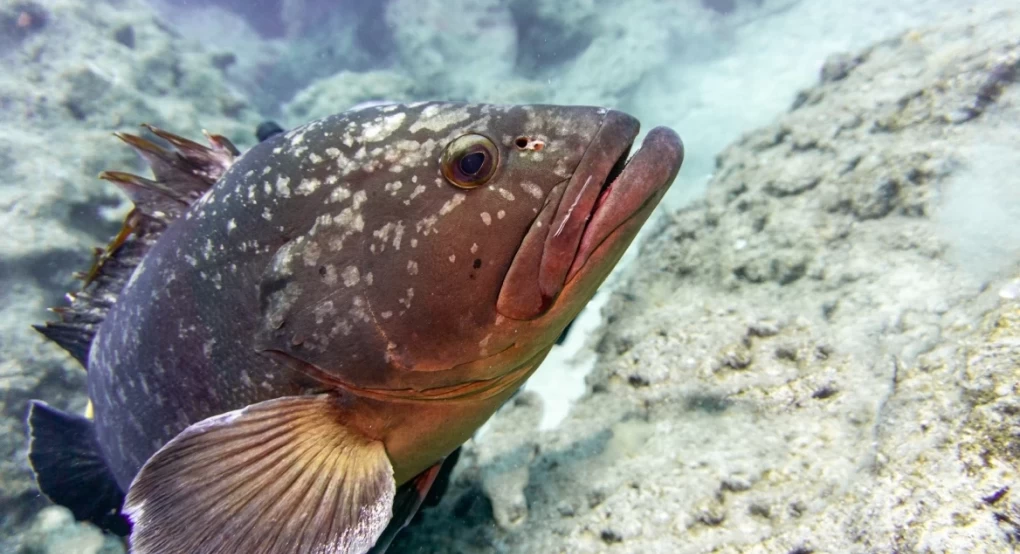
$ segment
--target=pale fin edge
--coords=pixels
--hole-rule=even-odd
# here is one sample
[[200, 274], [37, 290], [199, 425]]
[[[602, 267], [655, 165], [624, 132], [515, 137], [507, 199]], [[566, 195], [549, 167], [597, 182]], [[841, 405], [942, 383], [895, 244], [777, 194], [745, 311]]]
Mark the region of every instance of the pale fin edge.
[[393, 517], [368, 554], [384, 554], [391, 543], [401, 530], [407, 526], [419, 510], [441, 471], [445, 460], [441, 460], [398, 488], [397, 488], [393, 505]]
[[85, 367], [92, 340], [98, 327], [143, 257], [170, 223], [182, 215], [186, 209], [212, 186], [233, 163], [239, 152], [229, 140], [219, 135], [206, 135], [211, 146], [207, 147], [146, 124], [146, 129], [172, 146], [171, 151], [139, 136], [121, 133], [115, 135], [132, 147], [151, 167], [154, 180], [122, 172], [102, 172], [100, 178], [113, 182], [128, 194], [135, 206], [125, 220], [121, 230], [107, 246], [95, 250], [93, 264], [88, 272], [75, 275], [84, 282], [81, 290], [67, 294], [69, 305], [53, 309], [60, 320], [33, 327], [67, 351]]
[[345, 426], [335, 395], [326, 395], [278, 398], [201, 421], [185, 429], [148, 460], [129, 488], [124, 511], [135, 526], [130, 541], [134, 554], [148, 554], [241, 552], [259, 554], [286, 552], [297, 554], [328, 552], [362, 554], [370, 550], [390, 522], [396, 489], [391, 465], [382, 442], [370, 440]]

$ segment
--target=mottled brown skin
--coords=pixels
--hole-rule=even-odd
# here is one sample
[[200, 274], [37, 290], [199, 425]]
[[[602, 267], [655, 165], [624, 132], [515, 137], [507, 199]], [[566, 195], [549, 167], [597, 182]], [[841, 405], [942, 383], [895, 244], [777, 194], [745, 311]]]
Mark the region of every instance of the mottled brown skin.
[[[564, 327], [592, 296], [675, 176], [682, 159], [682, 147], [672, 131], [655, 129], [622, 177], [600, 194], [610, 168], [624, 155], [637, 132], [637, 122], [625, 114], [594, 108], [543, 106], [508, 107], [429, 103], [407, 106], [381, 106], [333, 116], [266, 141], [245, 154], [201, 201], [166, 231], [146, 257], [97, 334], [89, 360], [89, 393], [95, 405], [97, 431], [105, 459], [125, 491], [148, 457], [187, 426], [219, 414], [278, 397], [330, 392], [337, 396], [345, 426], [384, 444], [399, 485], [429, 467], [467, 439], [534, 371]], [[467, 133], [489, 137], [498, 151], [498, 164], [490, 181], [469, 191], [444, 179], [439, 160], [448, 144]]]

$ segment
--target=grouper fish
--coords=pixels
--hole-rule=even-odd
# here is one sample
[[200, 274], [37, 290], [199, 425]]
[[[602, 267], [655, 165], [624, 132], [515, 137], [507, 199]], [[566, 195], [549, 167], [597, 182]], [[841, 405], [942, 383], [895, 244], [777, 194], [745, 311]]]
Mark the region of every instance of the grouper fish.
[[623, 112], [593, 107], [427, 103], [365, 107], [318, 120], [286, 132], [266, 132], [263, 141], [242, 154], [224, 136], [208, 135], [209, 147], [149, 126], [150, 136], [118, 135], [149, 161], [154, 178], [109, 171], [100, 176], [121, 186], [136, 204], [119, 235], [98, 254], [82, 288], [41, 331], [86, 365], [91, 418], [65, 413], [36, 400], [29, 411], [30, 459], [41, 491], [82, 519], [126, 535], [135, 553], [381, 553], [418, 508], [445, 460], [532, 375], [565, 327], [587, 303], [674, 180], [683, 160], [683, 145], [674, 131], [655, 127], [628, 161], [640, 124]]

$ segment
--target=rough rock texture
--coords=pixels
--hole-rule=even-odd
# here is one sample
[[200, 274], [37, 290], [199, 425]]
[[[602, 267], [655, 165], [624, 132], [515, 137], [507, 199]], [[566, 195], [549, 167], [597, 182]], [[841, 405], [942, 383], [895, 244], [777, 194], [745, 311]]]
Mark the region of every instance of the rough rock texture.
[[[628, 0], [620, 3], [591, 0], [459, 0], [440, 2], [401, 0], [370, 2], [359, 0], [277, 0], [257, 4], [235, 0], [199, 3], [176, 0], [155, 0], [163, 15], [182, 35], [214, 46], [227, 74], [264, 112], [276, 115], [281, 103], [290, 102], [302, 89], [319, 90], [341, 84], [331, 80], [339, 72], [373, 73], [396, 71], [415, 80], [416, 97], [495, 102], [546, 102], [607, 104], [624, 108], [647, 77], [668, 72], [679, 51], [689, 58], [719, 50], [733, 30], [753, 20], [795, 4], [800, 0], [745, 0], [710, 3], [700, 0]], [[405, 89], [399, 85], [390, 95]]]
[[[818, 84], [800, 94], [788, 114], [744, 137], [721, 154], [705, 201], [663, 218], [608, 308], [607, 326], [597, 346], [602, 358], [588, 381], [590, 390], [559, 429], [541, 433], [505, 422], [520, 410], [509, 406], [462, 458], [465, 462], [446, 500], [396, 545], [396, 551], [489, 552], [721, 552], [1009, 552], [1020, 540], [1020, 307], [1016, 283], [1003, 278], [1020, 274], [1018, 233], [1020, 114], [1018, 10], [973, 13], [944, 28], [911, 32], [867, 49], [829, 59]], [[506, 444], [516, 445], [509, 455], [529, 450], [503, 488], [486, 486], [484, 476], [506, 461], [478, 454]], [[510, 512], [517, 520], [509, 526], [492, 515]]]
[[518, 0], [517, 4], [533, 6], [533, 12], [520, 14], [520, 28], [526, 29], [531, 40], [521, 47], [524, 52], [521, 70], [532, 70], [535, 77], [548, 79], [551, 85], [549, 93], [557, 102], [608, 105], [629, 109], [642, 105], [639, 87], [651, 77], [670, 74], [678, 59], [704, 59], [725, 52], [727, 37], [744, 24], [796, 4], [799, 0], [747, 0], [722, 2], [731, 8], [723, 11], [702, 0], [661, 1], [657, 0], [633, 0], [626, 2], [598, 2], [574, 0], [575, 10], [562, 9], [561, 3], [530, 0]]
[[417, 0], [390, 0], [386, 5], [385, 20], [393, 30], [395, 44], [405, 70], [421, 83], [431, 85], [432, 93], [442, 91], [455, 97], [474, 97], [487, 81], [498, 82], [510, 78], [517, 58], [517, 37], [510, 9], [501, 0], [454, 0], [447, 2], [421, 2]]
[[384, 100], [399, 102], [413, 100], [419, 90], [414, 80], [402, 74], [390, 71], [349, 72], [344, 71], [327, 78], [318, 80], [303, 89], [289, 102], [285, 105], [283, 110], [288, 128], [311, 120], [333, 114], [347, 109], [361, 102]]
[[384, 17], [392, 32], [393, 45], [403, 69], [419, 81], [425, 92], [449, 98], [501, 102], [543, 101], [548, 102], [626, 106], [640, 82], [652, 73], [665, 71], [675, 50], [707, 43], [746, 21], [797, 0], [750, 0], [733, 3], [733, 10], [724, 13], [697, 0], [668, 1], [654, 0], [630, 0], [625, 2], [520, 0], [457, 0], [453, 2], [426, 3], [415, 0], [389, 0]]
[[123, 540], [110, 535], [105, 535], [92, 525], [75, 522], [71, 512], [59, 506], [48, 506], [39, 512], [23, 538], [19, 554], [119, 554], [124, 552]]
[[148, 7], [139, 0], [97, 1], [53, 0], [45, 2], [8, 2], [0, 10], [0, 63], [5, 67], [0, 78], [0, 219], [0, 422], [0, 551], [12, 551], [11, 528], [22, 524], [45, 503], [34, 488], [26, 462], [24, 418], [28, 398], [42, 398], [59, 407], [77, 409], [84, 407], [84, 372], [58, 348], [45, 342], [30, 326], [49, 317], [45, 308], [60, 304], [63, 293], [75, 287], [71, 274], [88, 266], [93, 246], [105, 244], [119, 227], [125, 198], [112, 186], [95, 178], [99, 171], [110, 168], [125, 169], [139, 168], [135, 155], [110, 134], [116, 130], [136, 132], [143, 121], [194, 136], [206, 128], [250, 145], [258, 119], [243, 99], [227, 87], [209, 52], [180, 40], [152, 16]]

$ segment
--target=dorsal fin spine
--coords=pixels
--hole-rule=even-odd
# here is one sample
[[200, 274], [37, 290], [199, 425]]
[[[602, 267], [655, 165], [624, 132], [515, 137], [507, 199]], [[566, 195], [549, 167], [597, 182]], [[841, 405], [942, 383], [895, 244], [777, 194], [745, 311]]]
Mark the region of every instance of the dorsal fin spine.
[[95, 248], [92, 266], [88, 271], [76, 274], [83, 282], [81, 289], [67, 294], [68, 305], [52, 309], [59, 319], [34, 328], [72, 354], [83, 366], [87, 366], [88, 352], [96, 331], [136, 267], [164, 230], [185, 212], [187, 208], [213, 186], [232, 164], [240, 153], [230, 141], [221, 135], [205, 134], [209, 143], [208, 147], [145, 123], [143, 128], [171, 145], [171, 151], [141, 136], [125, 133], [113, 134], [130, 146], [148, 163], [153, 174], [152, 179], [118, 171], [105, 171], [98, 176], [115, 184], [129, 196], [135, 206], [126, 217], [120, 231], [105, 248]]

